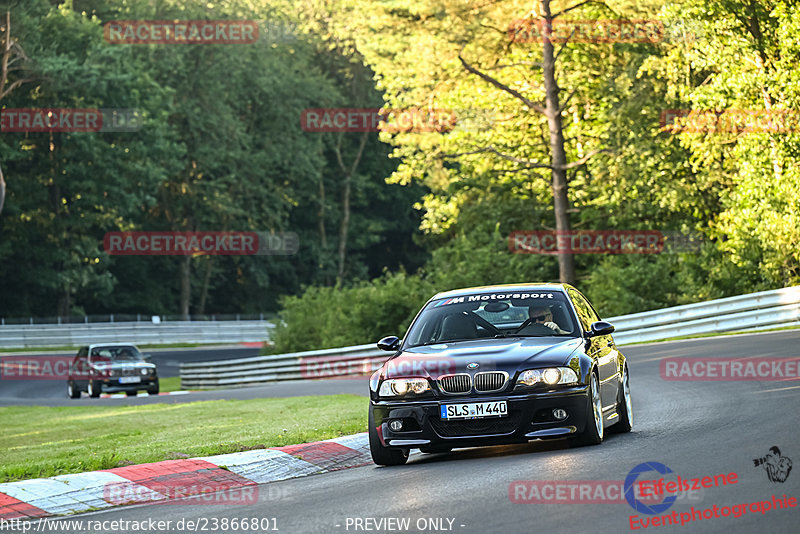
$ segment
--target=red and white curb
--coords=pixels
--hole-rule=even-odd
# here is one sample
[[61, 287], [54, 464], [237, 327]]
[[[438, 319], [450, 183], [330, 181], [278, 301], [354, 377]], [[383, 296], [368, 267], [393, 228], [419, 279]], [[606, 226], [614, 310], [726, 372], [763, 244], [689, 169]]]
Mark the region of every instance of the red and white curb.
[[[183, 390], [179, 390], [181, 391], [162, 392], [153, 395], [143, 392], [137, 393], [136, 397], [162, 396], [173, 395], [183, 395], [192, 393], [195, 391]], [[101, 393], [99, 398], [127, 398], [127, 393]]]
[[[271, 482], [371, 464], [367, 433], [362, 433], [324, 441], [199, 458], [163, 461], [155, 463], [120, 467], [99, 471], [65, 475], [0, 484], [0, 519], [25, 519], [77, 513], [129, 504], [162, 503], [193, 496], [206, 496], [226, 491], [239, 491], [238, 495], [230, 499], [224, 498], [216, 504], [252, 504], [258, 496], [256, 485]], [[214, 504], [203, 497], [199, 504]]]

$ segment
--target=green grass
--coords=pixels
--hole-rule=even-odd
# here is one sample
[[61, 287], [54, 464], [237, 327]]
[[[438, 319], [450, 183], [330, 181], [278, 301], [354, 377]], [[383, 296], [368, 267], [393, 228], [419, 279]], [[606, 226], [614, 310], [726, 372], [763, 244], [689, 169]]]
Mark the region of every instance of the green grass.
[[228, 400], [118, 407], [0, 407], [0, 419], [3, 429], [0, 433], [0, 482], [111, 468], [119, 466], [225, 453], [321, 440], [365, 431], [368, 399], [353, 395], [258, 399], [242, 401]]
[[182, 391], [180, 377], [159, 377], [159, 388], [160, 392]]

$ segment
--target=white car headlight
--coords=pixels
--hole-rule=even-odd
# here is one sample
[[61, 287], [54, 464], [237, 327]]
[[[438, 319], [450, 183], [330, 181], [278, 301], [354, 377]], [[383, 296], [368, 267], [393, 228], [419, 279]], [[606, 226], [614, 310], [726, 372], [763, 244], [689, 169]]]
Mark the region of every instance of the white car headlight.
[[532, 386], [541, 382], [551, 385], [568, 385], [578, 383], [578, 378], [574, 370], [568, 367], [556, 367], [558, 368], [535, 369], [523, 371], [520, 375], [517, 380], [518, 385]]
[[549, 368], [545, 369], [542, 375], [543, 380], [549, 385], [553, 385], [557, 384], [560, 380], [561, 376], [561, 372], [556, 368]]
[[420, 394], [431, 390], [430, 385], [427, 379], [421, 378], [402, 378], [400, 379], [390, 379], [383, 382], [379, 391], [379, 396], [384, 397], [403, 396], [409, 393]]

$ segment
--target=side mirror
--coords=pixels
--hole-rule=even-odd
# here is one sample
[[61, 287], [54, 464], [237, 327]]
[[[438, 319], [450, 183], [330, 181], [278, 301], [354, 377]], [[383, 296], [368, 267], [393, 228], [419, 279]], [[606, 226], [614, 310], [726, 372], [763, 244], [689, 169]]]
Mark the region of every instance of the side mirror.
[[614, 332], [615, 328], [612, 324], [605, 321], [597, 321], [591, 325], [591, 331], [589, 337], [592, 337], [608, 335]]
[[143, 354], [142, 357], [145, 362], [152, 362], [152, 355], [150, 354]]
[[400, 344], [400, 339], [395, 336], [389, 336], [382, 339], [377, 343], [377, 347], [382, 350], [387, 351], [398, 351]]

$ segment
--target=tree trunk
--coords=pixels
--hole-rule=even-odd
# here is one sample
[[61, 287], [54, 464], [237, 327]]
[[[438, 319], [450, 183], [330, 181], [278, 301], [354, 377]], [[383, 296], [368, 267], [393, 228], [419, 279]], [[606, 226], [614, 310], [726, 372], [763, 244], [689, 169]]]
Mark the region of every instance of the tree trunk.
[[325, 222], [325, 189], [323, 176], [320, 174], [319, 189], [319, 196], [320, 200], [319, 203], [318, 216], [321, 245], [323, 250], [327, 249], [327, 242]]
[[[0, 58], [0, 100], [7, 96], [17, 88], [26, 83], [34, 81], [36, 78], [32, 76], [25, 78], [21, 78], [9, 83], [9, 65], [12, 61], [23, 60], [25, 63], [30, 61], [17, 41], [11, 37], [11, 28], [10, 11], [7, 11], [5, 17], [5, 25], [3, 28], [5, 35], [5, 40]], [[0, 214], [2, 214], [6, 192], [6, 182], [0, 168]]]
[[71, 305], [71, 295], [70, 288], [66, 287], [59, 298], [58, 305], [57, 315], [60, 317], [67, 317], [70, 315]]
[[[547, 30], [543, 31], [543, 76], [545, 91], [545, 115], [548, 121], [552, 171], [552, 189], [556, 226], [559, 235], [570, 230], [567, 171], [565, 167], [567, 162], [564, 144], [562, 120], [559, 99], [559, 89], [555, 75], [555, 64], [554, 47], [548, 36], [553, 20], [550, 8], [550, 0], [541, 0], [542, 14], [547, 26]], [[575, 280], [574, 256], [570, 253], [559, 251], [558, 256], [560, 282], [574, 284]]]
[[2, 214], [4, 203], [6, 192], [6, 184], [3, 177], [2, 168], [0, 168], [0, 214]]
[[348, 173], [344, 179], [344, 184], [342, 192], [342, 216], [339, 233], [338, 264], [337, 277], [340, 282], [343, 279], [345, 268], [346, 248], [349, 228], [350, 211], [351, 177]]
[[344, 175], [342, 195], [342, 216], [339, 233], [337, 283], [341, 283], [345, 272], [346, 255], [350, 215], [350, 202], [352, 178], [360, 162], [369, 132], [365, 131], [362, 135], [356, 156], [349, 168], [344, 163], [341, 152], [341, 147], [343, 135], [339, 134], [334, 150], [336, 155], [338, 164]]
[[[324, 173], [322, 168], [319, 173], [319, 199], [318, 220], [321, 244], [322, 249], [324, 252], [327, 248], [327, 239], [325, 221], [325, 212], [326, 194], [324, 180]], [[319, 152], [322, 160], [323, 155], [323, 147], [321, 142]]]
[[191, 282], [190, 283], [191, 269], [191, 256], [186, 254], [180, 261], [180, 313], [183, 320], [189, 320], [189, 313]]
[[212, 270], [213, 256], [210, 255], [206, 257], [206, 266], [201, 293], [197, 310], [197, 314], [201, 315], [205, 314], [205, 308], [210, 282]]

